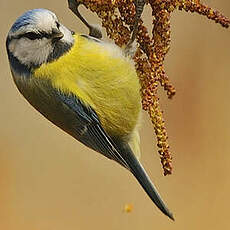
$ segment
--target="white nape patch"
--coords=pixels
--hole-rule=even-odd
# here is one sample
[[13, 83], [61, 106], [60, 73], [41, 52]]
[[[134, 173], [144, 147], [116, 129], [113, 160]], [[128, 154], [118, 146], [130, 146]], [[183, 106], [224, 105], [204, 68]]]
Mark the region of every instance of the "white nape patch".
[[9, 50], [21, 63], [26, 65], [29, 67], [32, 65], [40, 65], [46, 62], [50, 53], [54, 50], [51, 43], [47, 38], [32, 40], [23, 37], [19, 39], [12, 39], [12, 40], [9, 44]]

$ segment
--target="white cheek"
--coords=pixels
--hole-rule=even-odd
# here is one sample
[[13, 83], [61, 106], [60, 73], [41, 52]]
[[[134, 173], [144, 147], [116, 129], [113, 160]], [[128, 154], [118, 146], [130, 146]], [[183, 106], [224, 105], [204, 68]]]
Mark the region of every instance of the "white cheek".
[[19, 59], [21, 63], [28, 65], [31, 65], [31, 63], [38, 65], [45, 63], [49, 55], [52, 51], [53, 49], [51, 43], [48, 39], [45, 38], [36, 40], [30, 40], [26, 38], [20, 38], [22, 39], [10, 41], [9, 49], [13, 55]]

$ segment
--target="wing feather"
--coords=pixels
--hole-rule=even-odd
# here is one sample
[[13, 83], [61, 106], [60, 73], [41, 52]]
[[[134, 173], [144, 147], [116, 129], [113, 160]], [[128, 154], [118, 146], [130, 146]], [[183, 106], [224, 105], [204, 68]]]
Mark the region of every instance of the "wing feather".
[[111, 138], [107, 135], [105, 131], [102, 127], [99, 119], [96, 113], [90, 106], [86, 106], [81, 100], [74, 95], [70, 94], [66, 95], [57, 91], [57, 95], [59, 98], [68, 108], [76, 113], [76, 123], [78, 123], [77, 129], [78, 128], [77, 132], [81, 134], [79, 138], [81, 142], [85, 144], [89, 147], [101, 153], [105, 156], [116, 161], [125, 167], [129, 169], [127, 164], [119, 152], [119, 151]]

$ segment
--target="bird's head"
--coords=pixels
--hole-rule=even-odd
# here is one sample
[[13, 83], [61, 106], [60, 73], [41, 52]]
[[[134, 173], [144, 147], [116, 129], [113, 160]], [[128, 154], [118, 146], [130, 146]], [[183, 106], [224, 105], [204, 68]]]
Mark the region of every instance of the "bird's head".
[[44, 63], [50, 62], [56, 59], [62, 55], [70, 49], [74, 42], [73, 32], [68, 29], [63, 25], [59, 22], [55, 14], [49, 10], [43, 9], [34, 9], [28, 11], [18, 18], [11, 28], [8, 34], [6, 44], [9, 57], [11, 56], [17, 60], [21, 64], [31, 68], [38, 66]]

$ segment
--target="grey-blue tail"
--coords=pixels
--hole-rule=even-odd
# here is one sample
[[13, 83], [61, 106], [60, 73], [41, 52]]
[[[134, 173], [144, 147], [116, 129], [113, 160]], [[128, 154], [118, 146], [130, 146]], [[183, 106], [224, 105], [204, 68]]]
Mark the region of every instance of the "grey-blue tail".
[[133, 175], [134, 175], [145, 191], [151, 199], [160, 210], [171, 219], [174, 220], [173, 214], [171, 213], [164, 203], [159, 194], [157, 190], [151, 181], [141, 164], [136, 158], [129, 146], [124, 144], [124, 145], [120, 146], [122, 145], [117, 146], [120, 150], [122, 153], [121, 155], [126, 162], [130, 169]]

